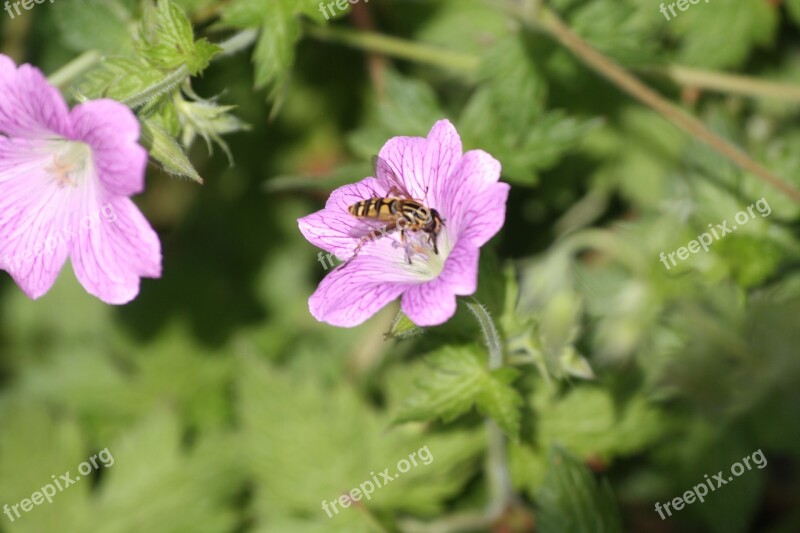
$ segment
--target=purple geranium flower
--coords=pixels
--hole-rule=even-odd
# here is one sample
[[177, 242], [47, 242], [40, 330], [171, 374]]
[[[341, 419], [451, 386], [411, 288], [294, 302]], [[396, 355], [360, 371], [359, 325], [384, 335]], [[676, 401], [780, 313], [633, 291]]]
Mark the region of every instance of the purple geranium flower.
[[111, 304], [127, 303], [138, 295], [140, 277], [161, 277], [161, 251], [158, 236], [129, 197], [143, 190], [147, 153], [138, 143], [139, 123], [128, 107], [110, 100], [97, 100], [80, 104], [70, 111], [60, 93], [48, 83], [40, 71], [29, 65], [16, 66], [9, 58], [0, 55], [0, 268], [7, 271], [30, 298], [37, 298], [49, 291], [68, 256], [78, 279], [88, 292]]
[[[378, 165], [378, 177], [369, 177], [357, 183], [341, 187], [332, 192], [324, 209], [298, 220], [300, 230], [311, 243], [348, 262], [325, 277], [308, 302], [314, 318], [337, 326], [352, 327], [362, 323], [390, 302], [402, 295], [401, 308], [414, 323], [421, 326], [444, 324], [456, 311], [456, 295], [471, 295], [477, 288], [479, 250], [504, 224], [506, 203], [510, 186], [500, 182], [500, 163], [486, 152], [477, 149], [463, 154], [459, 135], [448, 120], [436, 122], [427, 137], [395, 137], [385, 144], [379, 155], [387, 168]], [[363, 238], [375, 231], [374, 227], [348, 213], [349, 206], [365, 199], [397, 196], [392, 173], [411, 197], [420, 200], [426, 207], [437, 210], [445, 224], [437, 236], [438, 254], [434, 252], [426, 234], [405, 232], [411, 243], [399, 243], [399, 231], [388, 233], [379, 238]], [[358, 244], [363, 244], [358, 254], [353, 257]]]

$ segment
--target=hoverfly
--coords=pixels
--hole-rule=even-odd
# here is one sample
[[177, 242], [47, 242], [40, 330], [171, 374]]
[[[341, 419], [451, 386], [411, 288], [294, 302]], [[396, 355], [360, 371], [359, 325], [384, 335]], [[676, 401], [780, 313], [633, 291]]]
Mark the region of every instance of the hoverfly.
[[425, 206], [423, 200], [415, 199], [408, 193], [400, 180], [386, 161], [377, 156], [374, 159], [375, 172], [377, 179], [385, 179], [389, 181], [390, 187], [387, 197], [374, 197], [362, 200], [348, 207], [348, 212], [354, 217], [368, 221], [372, 221], [384, 224], [382, 227], [374, 229], [361, 238], [351, 258], [341, 266], [344, 266], [354, 259], [366, 242], [399, 229], [401, 241], [405, 248], [406, 261], [411, 265], [411, 256], [405, 232], [422, 232], [427, 234], [427, 240], [434, 253], [438, 255], [438, 236], [444, 224], [437, 210]]

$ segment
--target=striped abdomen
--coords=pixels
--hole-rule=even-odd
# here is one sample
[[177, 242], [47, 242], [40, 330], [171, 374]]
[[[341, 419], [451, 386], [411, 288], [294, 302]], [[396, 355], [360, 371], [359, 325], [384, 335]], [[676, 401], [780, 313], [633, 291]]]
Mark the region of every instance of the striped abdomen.
[[348, 210], [351, 215], [360, 218], [366, 218], [384, 221], [393, 221], [397, 219], [401, 210], [403, 200], [396, 198], [385, 198], [377, 197], [358, 202], [349, 206]]

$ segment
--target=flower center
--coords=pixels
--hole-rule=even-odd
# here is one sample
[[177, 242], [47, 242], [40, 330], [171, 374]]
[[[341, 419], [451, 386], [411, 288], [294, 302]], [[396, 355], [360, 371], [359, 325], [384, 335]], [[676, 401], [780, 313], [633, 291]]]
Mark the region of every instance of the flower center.
[[428, 234], [424, 232], [407, 232], [405, 245], [399, 245], [408, 249], [408, 257], [412, 261], [409, 265], [405, 250], [401, 251], [400, 259], [402, 263], [402, 268], [420, 278], [427, 280], [435, 279], [443, 271], [446, 260], [452, 248], [452, 244], [445, 228], [437, 236], [438, 254], [434, 252], [429, 240]]
[[58, 140], [53, 142], [52, 152], [52, 162], [44, 169], [49, 173], [60, 188], [67, 186], [76, 187], [84, 180], [88, 169], [91, 164], [91, 149], [87, 144], [77, 141]]

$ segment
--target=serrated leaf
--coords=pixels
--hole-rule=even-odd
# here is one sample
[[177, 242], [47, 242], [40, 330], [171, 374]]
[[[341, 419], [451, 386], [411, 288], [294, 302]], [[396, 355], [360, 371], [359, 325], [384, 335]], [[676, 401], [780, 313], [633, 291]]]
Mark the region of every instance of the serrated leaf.
[[[350, 388], [341, 385], [329, 386], [310, 379], [305, 371], [302, 376], [291, 375], [247, 358], [240, 379], [238, 401], [242, 431], [240, 438], [252, 472], [254, 485], [253, 507], [256, 515], [268, 523], [280, 516], [301, 515], [328, 520], [320, 501], [332, 501], [375, 476], [387, 469], [394, 479], [376, 488], [370, 497], [359, 502], [372, 513], [400, 510], [428, 515], [440, 512], [445, 501], [461, 490], [477, 466], [477, 460], [485, 444], [480, 432], [460, 430], [438, 435], [426, 433], [420, 425], [386, 429], [386, 419], [372, 408]], [[424, 452], [416, 466], [399, 475], [395, 467], [397, 462], [426, 447], [432, 459]], [[341, 509], [329, 519], [333, 525], [351, 520], [362, 514], [359, 509]], [[287, 478], [296, 481], [287, 485]]]
[[178, 176], [188, 178], [198, 183], [204, 183], [201, 178], [178, 143], [159, 126], [154, 122], [147, 119], [141, 120], [142, 127], [141, 142], [148, 151], [150, 156], [157, 161], [166, 172]]
[[536, 503], [539, 510], [537, 517], [537, 531], [544, 533], [582, 533], [590, 531], [596, 533], [614, 533], [622, 531], [622, 526], [613, 492], [607, 481], [598, 482], [584, 465], [566, 452], [556, 448], [549, 453], [547, 472], [536, 496]]
[[492, 417], [509, 436], [516, 440], [519, 434], [521, 397], [511, 385], [518, 375], [515, 369], [503, 368], [490, 372], [479, 348], [471, 346], [446, 347], [432, 354], [427, 358], [432, 368], [425, 377], [420, 380], [417, 394], [409, 398], [396, 417], [396, 422], [423, 421], [439, 418], [446, 422], [451, 421], [470, 410], [474, 405], [482, 413]]
[[89, 72], [78, 86], [77, 91], [89, 99], [108, 98], [123, 101], [154, 87], [158, 87], [164, 82], [165, 74], [142, 60], [133, 58], [110, 58], [103, 61], [100, 67]]
[[480, 146], [488, 151], [503, 164], [503, 176], [513, 183], [532, 185], [538, 183], [538, 172], [550, 168], [560, 161], [565, 154], [577, 147], [578, 143], [598, 123], [580, 121], [567, 115], [561, 111], [548, 111], [539, 116], [523, 129], [515, 130], [506, 127], [499, 118], [490, 89], [480, 88], [473, 95], [463, 110], [458, 124], [466, 145]]
[[253, 53], [253, 61], [255, 68], [255, 88], [269, 88], [271, 98], [277, 98], [287, 81], [295, 56], [294, 48], [301, 35], [299, 15], [303, 14], [317, 20], [324, 19], [317, 2], [310, 0], [271, 0], [267, 2], [260, 0], [241, 0], [223, 7], [223, 20], [226, 24], [239, 28], [247, 28], [260, 27], [260, 34]]
[[385, 338], [405, 339], [421, 335], [425, 332], [425, 328], [421, 328], [417, 326], [401, 311], [398, 311], [393, 320], [389, 330], [385, 334]]
[[222, 135], [250, 129], [250, 127], [233, 114], [229, 113], [236, 106], [224, 106], [216, 104], [214, 99], [197, 99], [192, 101], [186, 100], [181, 97], [176, 97], [176, 111], [183, 130], [182, 143], [187, 150], [191, 147], [196, 136], [202, 137], [206, 143], [210, 154], [212, 151], [212, 141], [218, 144], [226, 154], [230, 163], [233, 164], [233, 157], [226, 142], [222, 139]]
[[204, 70], [214, 55], [222, 49], [203, 38], [195, 42], [191, 23], [184, 13], [182, 9], [170, 0], [159, 0], [155, 12], [150, 14], [143, 19], [143, 28], [141, 32], [141, 40], [138, 44], [139, 51], [150, 64], [159, 69], [166, 70], [172, 70], [185, 65], [191, 74], [195, 75]]

